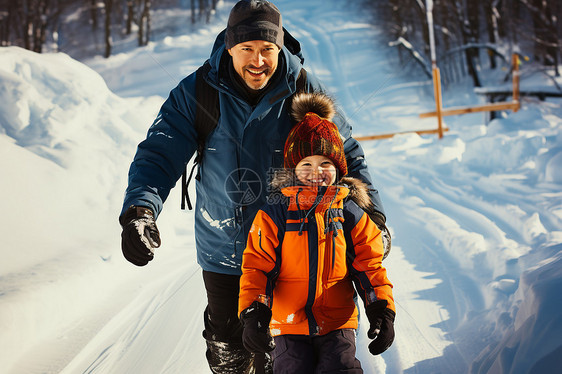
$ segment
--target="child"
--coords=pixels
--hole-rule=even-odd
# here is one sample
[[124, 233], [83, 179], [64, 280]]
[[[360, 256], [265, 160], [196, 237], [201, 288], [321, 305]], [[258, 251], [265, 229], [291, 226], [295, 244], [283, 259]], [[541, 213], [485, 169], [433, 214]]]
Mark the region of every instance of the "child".
[[383, 353], [393, 342], [395, 309], [390, 282], [381, 263], [383, 256], [381, 232], [363, 209], [368, 209], [370, 202], [365, 184], [354, 178], [341, 178], [348, 173], [342, 140], [337, 128], [331, 121], [335, 113], [333, 102], [326, 95], [304, 93], [295, 96], [292, 107], [293, 115], [298, 122], [289, 133], [284, 150], [285, 169], [274, 176], [272, 186], [281, 192], [282, 199], [272, 200], [258, 212], [252, 225], [243, 258], [239, 302], [239, 315], [244, 327], [243, 342], [247, 350], [253, 352], [271, 352], [274, 373], [363, 373], [360, 363], [355, 356], [355, 330], [358, 325], [358, 311], [354, 301], [354, 288], [363, 300], [367, 317], [370, 323], [369, 338], [374, 339], [368, 346], [373, 355]]

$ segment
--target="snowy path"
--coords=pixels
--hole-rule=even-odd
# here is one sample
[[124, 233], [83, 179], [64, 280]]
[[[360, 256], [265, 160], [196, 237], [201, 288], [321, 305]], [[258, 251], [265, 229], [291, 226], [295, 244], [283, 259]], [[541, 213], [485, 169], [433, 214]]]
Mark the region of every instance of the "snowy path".
[[[206, 300], [199, 267], [195, 262], [192, 212], [179, 211], [179, 188], [173, 190], [158, 221], [163, 243], [154, 262], [143, 268], [134, 267], [121, 258], [117, 219], [130, 158], [170, 89], [207, 58], [215, 35], [222, 29], [233, 1], [220, 3], [215, 23], [194, 33], [157, 40], [145, 48], [120, 53], [109, 59], [96, 58], [85, 62], [103, 77], [114, 96], [84, 68], [53, 57], [52, 65], [28, 55], [25, 62], [16, 55], [6, 74], [0, 58], [0, 79], [20, 95], [0, 108], [0, 126], [5, 112], [19, 120], [27, 103], [37, 123], [36, 128], [0, 127], [0, 171], [14, 184], [0, 184], [0, 194], [13, 197], [5, 203], [8, 213], [0, 217], [0, 226], [8, 228], [0, 254], [14, 260], [0, 264], [0, 366], [10, 374], [50, 373], [143, 374], [207, 373], [202, 315]], [[367, 350], [366, 326], [359, 325], [358, 354], [366, 373], [465, 373], [487, 344], [500, 340], [516, 327], [519, 306], [525, 289], [517, 291], [522, 273], [537, 264], [558, 264], [562, 237], [562, 177], [559, 171], [562, 160], [560, 104], [520, 112], [507, 121], [484, 126], [482, 114], [448, 119], [451, 130], [444, 139], [408, 135], [363, 145], [375, 184], [381, 193], [393, 238], [393, 250], [384, 264], [388, 269], [397, 304], [396, 341], [382, 356], [372, 357]], [[302, 43], [307, 69], [320, 77], [334, 94], [354, 126], [354, 134], [369, 134], [435, 127], [433, 120], [419, 120], [416, 114], [432, 109], [431, 87], [399, 66], [391, 49], [381, 40], [380, 31], [348, 2], [316, 0], [277, 0], [287, 29]], [[10, 75], [12, 71], [28, 79], [32, 72], [45, 81], [39, 95]], [[445, 106], [474, 99], [471, 90], [446, 97]], [[551, 294], [536, 292], [537, 311]], [[71, 85], [82, 78], [89, 90], [86, 94]], [[37, 184], [33, 177], [41, 181], [41, 189], [20, 187]], [[508, 343], [507, 358], [518, 359]], [[491, 366], [485, 355], [478, 363]], [[553, 284], [562, 278], [554, 270]], [[560, 312], [552, 312], [552, 318], [559, 321]], [[28, 225], [37, 236], [28, 236]], [[559, 301], [551, 310], [562, 310]], [[43, 220], [44, 211], [54, 219]], [[35, 99], [43, 94], [48, 103]], [[60, 60], [68, 66], [59, 71]]]
[[[278, 5], [284, 12], [285, 27], [301, 42], [307, 68], [322, 79], [337, 96], [338, 103], [348, 111], [351, 118], [356, 124], [356, 130], [383, 132], [385, 127], [371, 126], [377, 118], [365, 120], [373, 110], [361, 110], [368, 99], [378, 107], [385, 105], [385, 99], [395, 100], [394, 96], [382, 96], [378, 93], [389, 85], [401, 84], [399, 72], [393, 71], [384, 54], [389, 52], [386, 47], [367, 48], [377, 42], [377, 31], [364, 22], [353, 23], [341, 15], [353, 13], [343, 2], [332, 3], [317, 22], [310, 22], [310, 14], [318, 8], [319, 2], [301, 2], [279, 1]], [[401, 247], [411, 248], [406, 255], [417, 259], [423, 264], [428, 256], [416, 256], [416, 252], [426, 252], [426, 248], [419, 248], [420, 238], [410, 243], [405, 237], [397, 236], [394, 242], [395, 249], [387, 263], [391, 278], [396, 285], [396, 297], [399, 302], [398, 336], [395, 345], [384, 357], [372, 357], [367, 350], [366, 330], [359, 333], [358, 354], [367, 372], [401, 372], [403, 368], [413, 366], [416, 362], [441, 356], [445, 348], [451, 344], [445, 337], [448, 328], [442, 330], [432, 326], [445, 323], [450, 318], [448, 308], [463, 309], [474, 295], [466, 295], [461, 301], [453, 300], [451, 305], [440, 306], [439, 294], [432, 300], [410, 300], [418, 294], [432, 289], [440, 282], [446, 284], [447, 294], [454, 295], [454, 281], [448, 278], [459, 275], [444, 270], [427, 280], [428, 273], [419, 271], [404, 259]], [[149, 57], [141, 52], [142, 57], [159, 61], [152, 68], [157, 70], [162, 69], [166, 72], [183, 72], [176, 64], [186, 66], [198, 65], [188, 61], [167, 59], [167, 55], [153, 51]], [[118, 84], [112, 88], [115, 92], [138, 97], [155, 89], [152, 78], [146, 81], [137, 81], [134, 92], [129, 84], [122, 88]], [[394, 228], [395, 222], [390, 220], [392, 229], [397, 232], [424, 231], [417, 227], [420, 223], [416, 219], [407, 221], [415, 226]], [[426, 364], [438, 368], [442, 365], [456, 367], [457, 356], [441, 362]], [[375, 176], [379, 182], [381, 191], [386, 191], [385, 185], [394, 186], [401, 177], [395, 174], [396, 179], [386, 182]], [[400, 206], [396, 207], [384, 200], [390, 214], [399, 217]], [[438, 263], [436, 271], [449, 268], [452, 263]], [[463, 279], [463, 288], [478, 289], [467, 280]], [[169, 303], [180, 302], [185, 295], [177, 294]], [[170, 44], [175, 48], [188, 47], [170, 40]], [[119, 68], [112, 66], [106, 75], [111, 77], [112, 71], [119, 72]], [[424, 316], [414, 315], [420, 307], [424, 312]], [[119, 357], [121, 361], [131, 361], [128, 356]], [[202, 340], [193, 345], [201, 350]], [[207, 49], [203, 49], [202, 62], [206, 57]], [[153, 76], [144, 71], [141, 78]], [[177, 51], [171, 51], [170, 56], [177, 56]], [[439, 258], [438, 254], [432, 254], [435, 259]], [[105, 372], [96, 368], [95, 372]], [[455, 316], [460, 312], [452, 311]], [[196, 44], [202, 43], [190, 39]], [[420, 344], [411, 344], [415, 340]], [[395, 108], [397, 113], [403, 111]], [[369, 165], [377, 165], [371, 161]]]

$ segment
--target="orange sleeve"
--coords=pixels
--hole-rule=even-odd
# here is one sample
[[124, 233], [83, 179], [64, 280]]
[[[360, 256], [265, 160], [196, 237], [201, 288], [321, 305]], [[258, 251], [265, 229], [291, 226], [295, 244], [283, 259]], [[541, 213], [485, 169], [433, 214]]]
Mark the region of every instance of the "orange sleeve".
[[[388, 301], [388, 308], [396, 312], [392, 291], [392, 284], [388, 278], [386, 269], [382, 265], [382, 260], [384, 252], [382, 240], [381, 231], [365, 212], [350, 233], [353, 242], [354, 252], [353, 260], [351, 265], [355, 271], [356, 287], [359, 293], [368, 291], [372, 287], [375, 293], [376, 299], [383, 299]], [[366, 300], [367, 295], [363, 294], [361, 299]]]
[[264, 211], [260, 210], [254, 219], [243, 255], [242, 264], [242, 275], [240, 281], [240, 287], [238, 315], [254, 301], [261, 294], [266, 294], [266, 290], [268, 281], [268, 276], [275, 267], [276, 261], [276, 255], [275, 250], [280, 244], [277, 236], [278, 232], [278, 228], [270, 217]]

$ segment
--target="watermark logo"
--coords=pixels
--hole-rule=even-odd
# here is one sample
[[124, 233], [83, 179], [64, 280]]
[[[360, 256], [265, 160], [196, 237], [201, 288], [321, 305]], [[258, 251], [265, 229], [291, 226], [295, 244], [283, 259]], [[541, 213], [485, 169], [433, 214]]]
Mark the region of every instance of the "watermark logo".
[[257, 201], [262, 193], [262, 182], [258, 174], [253, 170], [245, 168], [233, 170], [228, 176], [225, 181], [225, 190], [230, 199], [235, 203], [242, 206], [251, 205]]

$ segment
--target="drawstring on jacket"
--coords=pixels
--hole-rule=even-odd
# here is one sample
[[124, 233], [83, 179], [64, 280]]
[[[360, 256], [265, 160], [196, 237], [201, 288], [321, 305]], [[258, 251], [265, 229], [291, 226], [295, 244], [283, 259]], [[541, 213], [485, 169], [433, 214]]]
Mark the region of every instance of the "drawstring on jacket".
[[326, 213], [326, 223], [325, 227], [324, 234], [326, 234], [330, 231], [332, 231], [332, 271], [335, 264], [336, 246], [335, 239], [338, 235], [338, 233], [335, 221], [333, 212], [331, 207], [335, 200], [337, 196], [338, 192], [338, 188], [336, 185], [336, 190], [334, 195], [331, 201], [328, 206]]
[[298, 235], [301, 236], [302, 236], [302, 232], [304, 223], [304, 219], [303, 219], [299, 203], [299, 194], [304, 190], [301, 188], [299, 188], [296, 195], [296, 202], [297, 210], [299, 214], [300, 225]]
[[298, 198], [300, 193], [303, 189], [299, 188], [296, 195], [296, 203], [299, 214], [299, 216], [301, 219], [298, 235], [301, 236], [303, 231], [305, 222], [311, 212], [315, 211], [316, 207], [318, 206], [321, 201], [324, 194], [321, 195], [323, 196], [317, 195], [316, 200], [310, 209], [309, 209], [304, 217], [302, 216]]
[[[335, 265], [336, 247], [335, 239], [338, 235], [337, 228], [333, 211], [331, 208], [332, 205], [336, 199], [339, 191], [339, 189], [336, 185], [334, 195], [331, 200], [326, 211], [326, 216], [324, 234], [326, 234], [330, 231], [332, 231], [332, 271]], [[304, 225], [310, 213], [314, 211], [321, 201], [323, 196], [318, 195], [315, 202], [312, 207], [308, 210], [304, 216], [300, 207], [299, 200], [299, 196], [303, 189], [299, 188], [295, 197], [297, 209], [299, 213], [300, 226], [299, 227], [298, 235], [302, 236]]]

